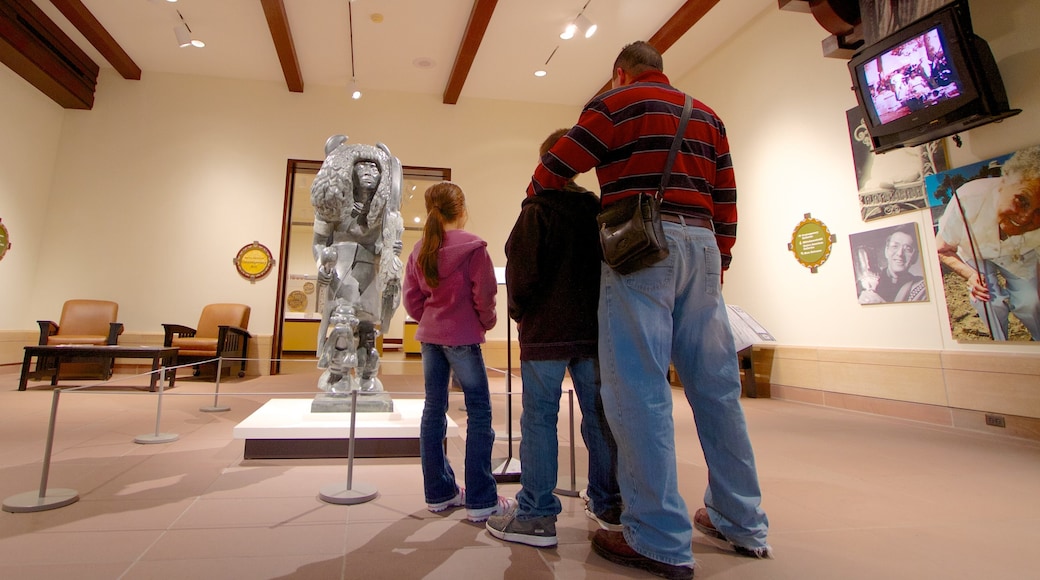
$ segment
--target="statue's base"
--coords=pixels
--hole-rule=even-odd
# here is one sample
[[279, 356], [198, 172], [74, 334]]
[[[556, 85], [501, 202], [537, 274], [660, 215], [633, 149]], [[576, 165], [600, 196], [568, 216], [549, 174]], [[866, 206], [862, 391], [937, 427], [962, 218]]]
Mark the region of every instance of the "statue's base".
[[[315, 396], [311, 406], [311, 413], [347, 413], [352, 412], [352, 397], [350, 393], [322, 393]], [[357, 412], [361, 413], [372, 412], [393, 412], [394, 405], [390, 394], [386, 392], [359, 392], [357, 398]]]

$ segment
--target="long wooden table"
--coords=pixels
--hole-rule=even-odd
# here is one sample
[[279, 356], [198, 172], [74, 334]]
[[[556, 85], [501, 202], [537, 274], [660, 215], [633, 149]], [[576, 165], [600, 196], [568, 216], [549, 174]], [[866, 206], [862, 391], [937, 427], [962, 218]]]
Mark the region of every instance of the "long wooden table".
[[[176, 366], [179, 348], [174, 347], [105, 345], [26, 345], [18, 390], [22, 391], [26, 390], [32, 357], [53, 359], [56, 364], [50, 385], [57, 385], [61, 363], [74, 361], [78, 359], [100, 359], [112, 361], [117, 358], [152, 358], [152, 370], [150, 388], [154, 391], [157, 385], [160, 367]], [[169, 378], [168, 386], [172, 388], [175, 384], [176, 372], [172, 370], [166, 374]]]

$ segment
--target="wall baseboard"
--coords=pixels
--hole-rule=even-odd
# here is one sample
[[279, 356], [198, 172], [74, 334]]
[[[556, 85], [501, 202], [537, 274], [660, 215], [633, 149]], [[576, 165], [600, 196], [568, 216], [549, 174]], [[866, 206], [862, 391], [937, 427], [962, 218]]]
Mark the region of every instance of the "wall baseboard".
[[771, 398], [859, 412], [953, 428], [1005, 437], [1040, 441], [1040, 419], [1011, 415], [989, 413], [979, 411], [884, 399], [779, 385], [771, 385]]

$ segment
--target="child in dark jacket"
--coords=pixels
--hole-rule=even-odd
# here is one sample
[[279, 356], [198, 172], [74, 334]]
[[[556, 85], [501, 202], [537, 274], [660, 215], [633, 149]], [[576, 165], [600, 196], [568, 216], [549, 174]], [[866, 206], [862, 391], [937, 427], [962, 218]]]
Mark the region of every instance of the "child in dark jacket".
[[[569, 371], [582, 413], [581, 431], [589, 454], [588, 487], [584, 494], [587, 515], [605, 529], [619, 530], [622, 502], [616, 476], [617, 449], [604, 415], [599, 389], [597, 308], [599, 296], [601, 257], [596, 216], [600, 208], [598, 197], [570, 181], [562, 192], [547, 190], [524, 199], [518, 219], [506, 243], [506, 275], [509, 315], [518, 323], [523, 386], [520, 454], [523, 464], [517, 511], [489, 519], [486, 527], [493, 536], [505, 540], [543, 547], [557, 545], [555, 521], [563, 506], [553, 492], [557, 484], [558, 458], [557, 422], [564, 374]], [[562, 128], [549, 136], [540, 148], [543, 155], [567, 130]]]

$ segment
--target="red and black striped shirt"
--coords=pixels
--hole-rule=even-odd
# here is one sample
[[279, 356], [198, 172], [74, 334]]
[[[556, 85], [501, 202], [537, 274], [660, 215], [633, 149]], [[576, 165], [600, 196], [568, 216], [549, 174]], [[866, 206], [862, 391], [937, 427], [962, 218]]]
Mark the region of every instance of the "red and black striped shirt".
[[[672, 86], [662, 72], [652, 71], [640, 75], [632, 84], [605, 92], [592, 100], [586, 105], [576, 125], [547, 152], [534, 172], [528, 195], [534, 195], [544, 190], [561, 190], [576, 175], [595, 168], [601, 189], [602, 204], [606, 206], [630, 195], [657, 191], [672, 142], [677, 130], [686, 95]], [[676, 215], [709, 217], [713, 219], [724, 270], [729, 266], [736, 237], [737, 215], [735, 178], [724, 124], [712, 110], [694, 98], [693, 109], [665, 194], [662, 211]]]

